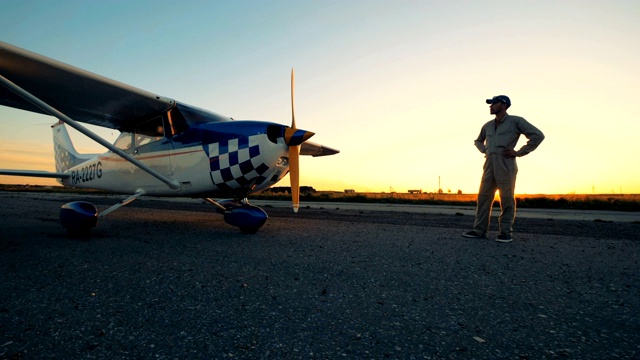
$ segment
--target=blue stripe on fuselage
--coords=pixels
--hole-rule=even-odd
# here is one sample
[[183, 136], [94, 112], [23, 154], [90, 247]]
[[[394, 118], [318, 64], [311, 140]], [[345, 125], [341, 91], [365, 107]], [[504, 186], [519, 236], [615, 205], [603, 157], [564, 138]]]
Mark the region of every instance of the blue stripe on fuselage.
[[230, 122], [206, 123], [197, 125], [190, 128], [184, 132], [173, 136], [173, 145], [176, 150], [183, 148], [191, 147], [197, 144], [201, 144], [205, 147], [205, 151], [208, 152], [207, 145], [215, 143], [220, 144], [220, 153], [227, 152], [222, 150], [228, 149], [228, 142], [237, 138], [239, 150], [249, 147], [249, 137], [261, 134], [266, 134], [268, 125], [276, 125], [278, 124], [260, 121], [228, 121]]

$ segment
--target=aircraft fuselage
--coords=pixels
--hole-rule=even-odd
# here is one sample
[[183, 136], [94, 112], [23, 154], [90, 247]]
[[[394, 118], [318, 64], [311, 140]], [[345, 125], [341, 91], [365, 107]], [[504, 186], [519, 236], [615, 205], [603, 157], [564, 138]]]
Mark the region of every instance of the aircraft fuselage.
[[116, 146], [133, 155], [138, 160], [162, 174], [179, 182], [182, 186], [177, 190], [172, 190], [163, 183], [140, 169], [113, 152], [101, 154], [68, 169], [71, 176], [61, 181], [63, 185], [84, 188], [91, 188], [120, 193], [134, 193], [141, 189], [148, 195], [156, 196], [197, 197], [214, 197], [235, 196], [239, 194], [260, 191], [272, 186], [288, 173], [288, 148], [280, 134], [286, 128], [282, 125], [260, 121], [232, 121], [199, 124], [177, 135], [152, 138], [146, 137], [146, 142], [140, 142], [136, 132], [123, 132], [116, 142]]

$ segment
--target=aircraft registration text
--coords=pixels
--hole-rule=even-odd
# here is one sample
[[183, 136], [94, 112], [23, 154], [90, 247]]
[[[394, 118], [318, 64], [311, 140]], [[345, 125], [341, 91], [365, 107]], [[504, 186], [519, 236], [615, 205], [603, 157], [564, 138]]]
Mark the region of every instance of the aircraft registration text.
[[86, 182], [94, 180], [102, 177], [102, 162], [96, 162], [98, 163], [91, 164], [78, 169], [71, 172], [71, 179], [73, 184], [77, 184]]

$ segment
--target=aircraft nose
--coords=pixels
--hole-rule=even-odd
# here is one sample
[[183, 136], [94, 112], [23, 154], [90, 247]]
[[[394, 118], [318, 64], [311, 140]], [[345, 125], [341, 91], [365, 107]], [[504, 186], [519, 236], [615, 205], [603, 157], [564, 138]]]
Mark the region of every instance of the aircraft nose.
[[308, 131], [300, 129], [290, 128], [285, 129], [284, 137], [285, 143], [289, 146], [296, 146], [301, 144], [311, 138], [315, 133]]

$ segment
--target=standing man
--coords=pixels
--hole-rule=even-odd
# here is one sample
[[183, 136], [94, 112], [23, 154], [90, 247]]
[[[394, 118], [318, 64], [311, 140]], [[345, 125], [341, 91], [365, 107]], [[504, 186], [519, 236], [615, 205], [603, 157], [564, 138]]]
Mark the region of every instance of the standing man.
[[[485, 154], [485, 161], [482, 178], [478, 195], [474, 229], [463, 234], [464, 237], [473, 238], [486, 238], [490, 220], [491, 210], [496, 190], [500, 192], [501, 213], [499, 217], [499, 227], [500, 233], [495, 240], [499, 242], [511, 242], [516, 207], [514, 194], [517, 171], [516, 157], [524, 156], [536, 149], [545, 138], [541, 131], [521, 117], [507, 114], [507, 110], [511, 105], [510, 98], [502, 94], [486, 100], [486, 104], [490, 104], [490, 113], [495, 115], [495, 119], [488, 122], [483, 126], [478, 137], [475, 141], [475, 145], [481, 153]], [[521, 133], [525, 136], [529, 141], [518, 150], [514, 150]]]

